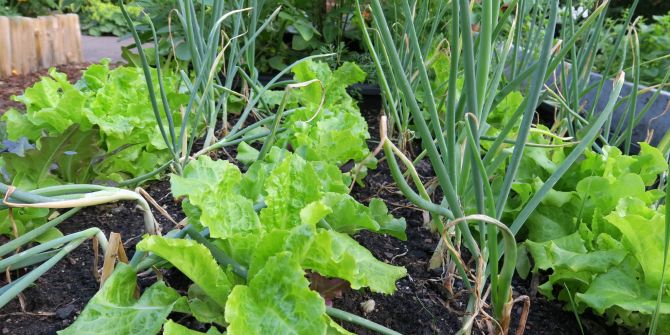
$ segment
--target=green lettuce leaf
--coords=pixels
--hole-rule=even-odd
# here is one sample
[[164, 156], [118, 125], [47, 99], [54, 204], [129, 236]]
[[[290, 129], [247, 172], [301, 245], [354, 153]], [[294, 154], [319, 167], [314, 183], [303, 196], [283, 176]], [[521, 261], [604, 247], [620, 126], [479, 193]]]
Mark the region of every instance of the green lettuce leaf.
[[[599, 314], [606, 313], [610, 321], [625, 325], [637, 333], [645, 333], [651, 322], [652, 316], [656, 309], [658, 288], [649, 286], [637, 277], [637, 271], [629, 265], [621, 265], [595, 278], [586, 291], [575, 295], [575, 299], [578, 303], [583, 304], [593, 309]], [[670, 299], [666, 294], [661, 300], [657, 334], [664, 334], [670, 332]]]
[[319, 294], [309, 289], [309, 284], [302, 269], [289, 253], [285, 252], [272, 257], [260, 271], [249, 281], [248, 285], [239, 285], [234, 288], [228, 300], [226, 307], [226, 320], [230, 323], [227, 331], [228, 335], [303, 334], [325, 334], [328, 326], [328, 319], [325, 313], [325, 304]]
[[172, 321], [173, 320], [168, 320], [165, 324], [163, 328], [163, 334], [166, 335], [221, 335], [223, 334], [213, 327], [208, 330], [206, 334], [198, 331], [192, 330], [179, 324]]
[[61, 335], [111, 334], [122, 335], [145, 334], [149, 335], [158, 333], [173, 307], [181, 297], [176, 291], [168, 287], [162, 282], [157, 282], [146, 290], [138, 300], [133, 297], [136, 286], [136, 274], [130, 266], [120, 263], [98, 293], [94, 296], [74, 323], [64, 330], [57, 332]]
[[191, 240], [179, 239], [170, 239], [153, 235], [145, 238], [136, 246], [138, 250], [151, 252], [159, 256], [169, 262], [201, 288], [210, 297], [220, 306], [224, 307], [229, 293], [232, 288], [232, 283], [227, 274], [216, 262], [208, 249], [203, 245]]
[[258, 245], [249, 268], [249, 275], [253, 276], [262, 269], [271, 257], [284, 251], [288, 251], [296, 261], [300, 263], [303, 268], [317, 272], [323, 276], [343, 279], [349, 282], [353, 289], [368, 287], [374, 292], [390, 294], [396, 290], [395, 282], [406, 275], [406, 269], [386, 264], [378, 260], [366, 249], [348, 235], [325, 229], [317, 229], [309, 225], [303, 225], [292, 229], [291, 231], [277, 230], [265, 235]]
[[216, 323], [225, 327], [226, 324], [224, 316], [224, 308], [221, 306], [213, 299], [201, 288], [196, 284], [189, 285], [188, 294], [188, 300], [187, 302], [188, 308], [187, 312], [193, 315], [199, 322], [206, 323]]
[[223, 192], [232, 191], [242, 178], [242, 174], [236, 166], [224, 160], [219, 160], [215, 161], [206, 155], [200, 157], [196, 160], [189, 163], [185, 168], [181, 176], [173, 174], [170, 179], [172, 193], [174, 197], [202, 195], [207, 194], [214, 190], [220, 190]]
[[316, 271], [325, 276], [341, 278], [347, 280], [353, 289], [368, 287], [374, 292], [390, 294], [396, 291], [395, 282], [407, 275], [406, 268], [393, 266], [379, 261], [365, 248], [348, 235], [329, 230], [320, 229], [315, 236], [314, 240], [302, 263], [304, 267]]
[[[623, 242], [627, 249], [631, 251], [633, 255], [639, 262], [643, 270], [645, 283], [653, 287], [658, 287], [661, 283], [661, 275], [663, 271], [663, 257], [665, 248], [663, 232], [665, 228], [665, 216], [662, 209], [658, 211], [648, 207], [642, 200], [635, 198], [625, 198], [620, 201], [616, 209], [606, 217], [606, 220], [619, 229], [623, 236]], [[666, 267], [666, 273], [670, 271], [670, 263]], [[665, 283], [670, 282], [670, 278], [666, 275]]]
[[300, 216], [300, 211], [310, 203], [319, 199], [320, 193], [319, 191], [320, 185], [318, 176], [312, 167], [303, 159], [297, 155], [291, 155], [284, 160], [280, 165], [275, 168], [265, 182], [265, 191], [267, 194], [265, 201], [267, 207], [261, 210], [260, 215], [260, 219], [263, 225], [267, 229], [273, 228], [282, 229], [288, 229], [300, 225], [301, 221]]
[[398, 239], [405, 241], [407, 240], [405, 218], [395, 218], [393, 215], [389, 214], [387, 206], [381, 199], [373, 198], [370, 202], [369, 207], [371, 215], [380, 227], [378, 232], [388, 234]]

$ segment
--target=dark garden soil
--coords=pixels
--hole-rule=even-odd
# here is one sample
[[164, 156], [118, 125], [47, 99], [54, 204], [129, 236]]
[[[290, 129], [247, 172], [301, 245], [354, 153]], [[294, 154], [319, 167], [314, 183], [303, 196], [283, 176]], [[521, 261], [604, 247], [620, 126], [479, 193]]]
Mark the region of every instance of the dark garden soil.
[[[36, 281], [35, 285], [23, 292], [25, 312], [21, 308], [20, 299], [15, 299], [0, 310], [0, 333], [16, 335], [53, 334], [71, 324], [99, 287], [93, 273], [94, 252], [91, 242], [86, 242], [70, 254], [44, 275]], [[99, 227], [108, 237], [110, 232], [119, 232], [129, 257], [134, 253], [134, 247], [141, 239], [144, 231], [143, 215], [134, 202], [120, 202], [112, 204], [83, 209], [72, 218], [59, 225], [59, 229], [66, 234], [80, 231], [93, 227]], [[178, 221], [184, 218], [179, 205], [174, 202], [169, 190], [169, 183], [164, 181], [155, 183], [146, 188], [147, 192]], [[154, 211], [157, 219], [165, 232], [175, 226], [173, 223]], [[140, 281], [141, 286], [147, 286], [156, 279], [143, 277]], [[7, 284], [3, 275], [0, 284]], [[97, 263], [102, 266], [102, 255]], [[15, 271], [11, 277], [17, 278]]]
[[[352, 195], [366, 205], [372, 197], [384, 198], [392, 214], [406, 218], [408, 241], [404, 242], [390, 237], [364, 232], [357, 235], [356, 239], [370, 250], [378, 258], [388, 263], [408, 268], [408, 276], [397, 283], [397, 292], [389, 297], [365, 290], [345, 292], [343, 298], [335, 301], [334, 306], [369, 319], [405, 334], [453, 334], [458, 331], [467, 293], [456, 282], [452, 294], [445, 288], [443, 272], [439, 270], [428, 270], [427, 263], [438, 241], [434, 234], [423, 228], [423, 214], [404, 199], [394, 186], [386, 163], [382, 160], [376, 170], [370, 172], [365, 180], [365, 187], [356, 187]], [[93, 257], [92, 243], [87, 242], [73, 252], [23, 293], [22, 300], [16, 299], [0, 310], [0, 334], [22, 335], [53, 334], [71, 324], [99, 287], [93, 274]], [[130, 258], [144, 232], [142, 215], [133, 202], [122, 202], [85, 209], [59, 226], [64, 233], [71, 233], [94, 227], [102, 229], [107, 236], [110, 232], [120, 232]], [[574, 314], [562, 310], [560, 305], [533, 294], [525, 334], [577, 335], [581, 333]], [[167, 180], [153, 183], [144, 189], [178, 222], [184, 217], [179, 205], [172, 198]], [[619, 330], [604, 328], [604, 319], [586, 314], [581, 316], [587, 334], [611, 334], [624, 333]], [[164, 278], [168, 284], [185, 293], [187, 282], [176, 270], [164, 271]], [[513, 296], [528, 295], [533, 291], [530, 280], [524, 281], [516, 279]], [[367, 114], [371, 134], [377, 139], [377, 112]], [[154, 211], [155, 216], [165, 232], [173, 227], [173, 223]], [[514, 334], [521, 312], [522, 303], [513, 309], [513, 324], [510, 333]], [[147, 287], [156, 280], [154, 273], [140, 278], [140, 287]], [[430, 178], [429, 164], [419, 164], [418, 171], [423, 177]], [[358, 334], [374, 334], [361, 328], [345, 324], [346, 328]], [[361, 303], [374, 300], [375, 308], [366, 314]], [[207, 329], [186, 318], [189, 325], [195, 329]], [[370, 106], [364, 105], [364, 109], [380, 110], [373, 100]], [[476, 327], [475, 334], [486, 334], [486, 329]], [[4, 274], [0, 280], [0, 285], [6, 284]], [[74, 72], [81, 70], [81, 66], [69, 69]], [[174, 320], [180, 320], [181, 315], [173, 315]], [[0, 112], [3, 108], [4, 100], [0, 100]], [[11, 277], [16, 278], [19, 273], [13, 272]], [[373, 139], [369, 146], [377, 146]], [[25, 79], [24, 87], [31, 81]], [[223, 159], [228, 155], [220, 153]]]

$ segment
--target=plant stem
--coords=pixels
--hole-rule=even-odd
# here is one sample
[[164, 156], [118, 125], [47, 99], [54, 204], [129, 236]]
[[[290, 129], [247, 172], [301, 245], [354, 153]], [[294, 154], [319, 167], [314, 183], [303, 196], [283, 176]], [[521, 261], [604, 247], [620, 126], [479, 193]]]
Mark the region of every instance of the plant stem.
[[0, 246], [0, 257], [5, 255], [23, 245], [31, 241], [62, 222], [77, 213], [81, 208], [73, 208], [67, 212], [37, 228], [32, 230], [21, 236]]
[[358, 325], [377, 332], [381, 334], [390, 335], [403, 335], [400, 333], [392, 330], [382, 326], [376, 323], [361, 317], [333, 307], [327, 307], [326, 312], [329, 316], [351, 323]]

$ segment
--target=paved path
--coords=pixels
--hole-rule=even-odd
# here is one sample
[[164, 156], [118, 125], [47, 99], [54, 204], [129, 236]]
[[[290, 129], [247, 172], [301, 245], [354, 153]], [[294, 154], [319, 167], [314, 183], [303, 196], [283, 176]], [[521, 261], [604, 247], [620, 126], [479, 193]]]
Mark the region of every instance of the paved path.
[[82, 35], [82, 45], [84, 60], [86, 62], [97, 62], [103, 58], [110, 58], [114, 62], [118, 62], [123, 61], [121, 54], [121, 46], [125, 46], [132, 43], [132, 39], [128, 39], [121, 41], [116, 37], [105, 36], [97, 37]]

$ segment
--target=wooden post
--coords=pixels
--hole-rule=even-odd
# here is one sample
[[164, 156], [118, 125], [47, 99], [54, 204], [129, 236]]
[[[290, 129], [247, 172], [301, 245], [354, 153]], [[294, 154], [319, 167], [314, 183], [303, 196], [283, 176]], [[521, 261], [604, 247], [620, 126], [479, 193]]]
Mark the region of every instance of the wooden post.
[[35, 37], [31, 19], [23, 17], [18, 17], [14, 18], [10, 18], [10, 22], [13, 66], [12, 72], [16, 74], [22, 74], [29, 73], [37, 69], [37, 56], [35, 48]]
[[81, 51], [81, 36], [80, 34], [78, 16], [75, 14], [68, 14], [64, 15], [57, 15], [59, 25], [59, 29], [62, 35], [62, 51], [65, 55], [66, 63], [72, 63], [81, 62], [82, 58]]
[[52, 64], [49, 66], [64, 64], [67, 62], [67, 58], [65, 54], [63, 32], [61, 21], [58, 16], [49, 16], [49, 22], [50, 28], [52, 32], [51, 40], [52, 60]]
[[9, 18], [5, 17], [0, 17], [0, 78], [10, 76], [12, 73], [11, 43]]
[[81, 40], [81, 34], [79, 18], [78, 14], [68, 14], [69, 20], [71, 25], [69, 33], [68, 33], [71, 39], [72, 46], [72, 53], [73, 57], [69, 62], [76, 63], [80, 63], [84, 61]]
[[35, 21], [35, 29], [36, 49], [40, 68], [45, 68], [51, 66], [53, 63], [53, 53], [51, 41], [52, 32], [50, 30], [49, 24], [48, 17], [38, 17]]

